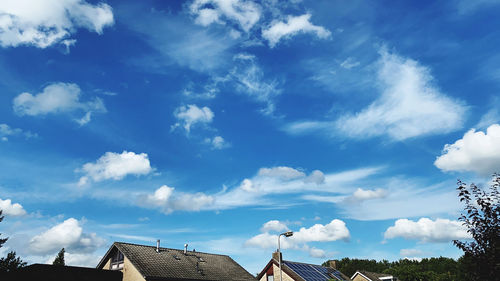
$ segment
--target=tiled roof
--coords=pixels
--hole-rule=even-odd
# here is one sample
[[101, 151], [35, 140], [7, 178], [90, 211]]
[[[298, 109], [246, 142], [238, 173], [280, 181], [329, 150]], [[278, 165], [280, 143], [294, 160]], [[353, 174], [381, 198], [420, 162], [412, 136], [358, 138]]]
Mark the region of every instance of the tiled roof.
[[[156, 247], [126, 243], [115, 242], [108, 253], [109, 254], [114, 246], [123, 253], [143, 276], [148, 280], [154, 279], [155, 280], [198, 280], [253, 281], [257, 280], [253, 276], [231, 258], [225, 255], [212, 254], [199, 252], [188, 251], [186, 256], [182, 250], [166, 248], [160, 248], [160, 253], [156, 252]], [[105, 257], [98, 266], [99, 267], [104, 267]]]
[[367, 277], [371, 280], [374, 281], [378, 281], [380, 280], [379, 277], [389, 277], [393, 275], [387, 274], [377, 273], [365, 271], [359, 271], [359, 272]]

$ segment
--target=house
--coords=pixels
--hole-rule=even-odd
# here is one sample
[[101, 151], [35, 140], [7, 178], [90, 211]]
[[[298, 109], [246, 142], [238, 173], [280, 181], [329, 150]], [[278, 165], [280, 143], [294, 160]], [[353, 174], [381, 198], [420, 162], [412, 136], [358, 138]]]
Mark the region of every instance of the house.
[[60, 266], [44, 264], [33, 264], [5, 274], [0, 276], [0, 280], [5, 281], [35, 280], [40, 281], [66, 281], [70, 280], [75, 281], [122, 281], [123, 277], [122, 272], [118, 271], [101, 270], [94, 268], [79, 267], [73, 266]]
[[186, 243], [184, 250], [173, 249], [160, 247], [158, 239], [156, 247], [152, 246], [115, 242], [110, 248], [97, 266], [98, 269], [104, 269], [123, 272], [123, 281], [176, 281], [216, 280], [233, 281], [256, 281], [255, 277], [228, 256], [224, 255], [204, 253], [195, 251], [188, 251]]
[[365, 271], [356, 271], [356, 273], [350, 278], [354, 281], [381, 281], [379, 280], [388, 281], [397, 281], [398, 279], [389, 274], [376, 273]]
[[[330, 280], [349, 281], [352, 280], [333, 267], [328, 267], [304, 263], [282, 260], [282, 281], [326, 281]], [[280, 281], [279, 258], [282, 253], [274, 252], [271, 259], [257, 277], [259, 281]]]

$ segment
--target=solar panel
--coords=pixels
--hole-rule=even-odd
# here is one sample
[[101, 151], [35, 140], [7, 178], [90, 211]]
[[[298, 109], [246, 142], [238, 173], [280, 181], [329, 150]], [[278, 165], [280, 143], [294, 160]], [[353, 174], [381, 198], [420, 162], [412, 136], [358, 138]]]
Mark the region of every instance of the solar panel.
[[298, 263], [283, 261], [283, 263], [307, 281], [326, 281], [331, 279], [332, 277], [338, 280], [344, 281], [345, 280], [340, 273], [340, 272], [334, 269], [315, 265], [306, 264]]
[[294, 263], [288, 262], [284, 262], [287, 266], [300, 276], [307, 281], [325, 281], [330, 279], [330, 277], [324, 273], [316, 269], [315, 270], [315, 266], [306, 264]]

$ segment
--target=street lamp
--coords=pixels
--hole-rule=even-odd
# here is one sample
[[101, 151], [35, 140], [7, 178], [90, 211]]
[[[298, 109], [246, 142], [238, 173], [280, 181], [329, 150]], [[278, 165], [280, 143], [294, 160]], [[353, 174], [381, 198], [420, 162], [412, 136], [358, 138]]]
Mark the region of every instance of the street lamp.
[[280, 237], [282, 236], [289, 237], [293, 235], [293, 232], [291, 231], [286, 231], [288, 232], [281, 233], [278, 237], [278, 245], [279, 261], [280, 279], [280, 281], [282, 281], [282, 271], [281, 266], [282, 262], [281, 258], [282, 256], [280, 250]]

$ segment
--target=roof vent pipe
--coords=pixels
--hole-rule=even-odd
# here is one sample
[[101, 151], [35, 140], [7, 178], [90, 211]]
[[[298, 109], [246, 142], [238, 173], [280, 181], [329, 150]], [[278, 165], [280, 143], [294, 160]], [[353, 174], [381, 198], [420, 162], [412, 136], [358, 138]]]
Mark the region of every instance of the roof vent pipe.
[[156, 245], [156, 252], [159, 253], [160, 251], [160, 239], [158, 239]]
[[186, 255], [187, 254], [187, 250], [188, 244], [186, 244], [188, 243], [184, 244], [184, 254]]

